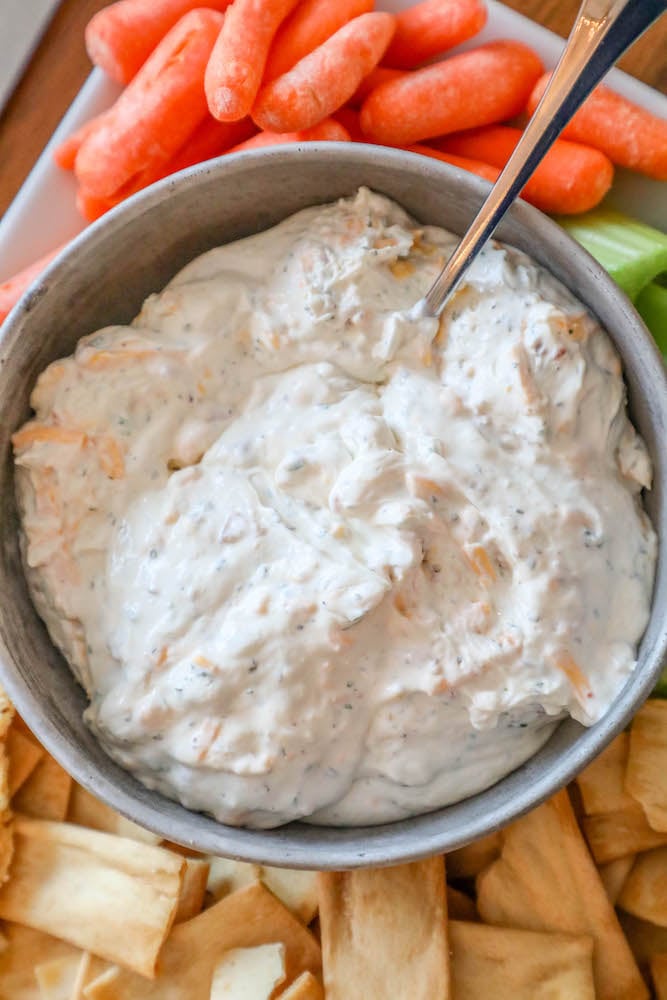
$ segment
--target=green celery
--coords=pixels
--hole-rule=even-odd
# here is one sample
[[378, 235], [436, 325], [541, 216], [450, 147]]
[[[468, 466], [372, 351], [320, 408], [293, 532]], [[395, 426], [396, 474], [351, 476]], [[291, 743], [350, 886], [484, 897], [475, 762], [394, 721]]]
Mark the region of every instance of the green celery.
[[667, 358], [667, 286], [654, 282], [644, 288], [637, 298], [635, 305], [655, 340], [663, 355]]
[[667, 269], [667, 235], [645, 224], [610, 209], [598, 209], [576, 217], [559, 218], [560, 224], [600, 262], [624, 291], [634, 301], [645, 286]]
[[653, 692], [654, 696], [663, 698], [667, 698], [667, 664], [664, 668]]

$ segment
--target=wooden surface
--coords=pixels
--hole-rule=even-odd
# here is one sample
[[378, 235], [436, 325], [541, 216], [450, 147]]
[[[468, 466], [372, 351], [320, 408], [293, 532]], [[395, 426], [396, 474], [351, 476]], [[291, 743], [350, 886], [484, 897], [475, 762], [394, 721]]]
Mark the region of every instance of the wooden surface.
[[[24, 77], [0, 120], [0, 215], [4, 212], [85, 79], [90, 68], [84, 49], [83, 38], [84, 26], [91, 15], [105, 4], [106, 0], [64, 0], [52, 22]], [[619, 65], [647, 83], [667, 93], [667, 16], [664, 16], [626, 55]], [[504, 0], [508, 5], [563, 35], [567, 34], [579, 5], [579, 0]]]

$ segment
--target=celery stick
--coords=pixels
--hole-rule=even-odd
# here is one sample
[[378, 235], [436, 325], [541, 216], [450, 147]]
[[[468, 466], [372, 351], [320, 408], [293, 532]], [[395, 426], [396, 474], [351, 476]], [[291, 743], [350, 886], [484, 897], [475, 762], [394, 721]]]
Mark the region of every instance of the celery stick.
[[559, 218], [560, 224], [600, 262], [633, 301], [644, 287], [667, 269], [667, 235], [649, 226], [614, 211], [606, 209], [597, 209], [589, 213], [573, 217]]
[[667, 664], [663, 669], [663, 670], [657, 683], [653, 693], [655, 697], [667, 698]]
[[645, 287], [637, 298], [635, 305], [647, 326], [653, 335], [656, 342], [663, 355], [667, 358], [667, 286], [654, 282]]

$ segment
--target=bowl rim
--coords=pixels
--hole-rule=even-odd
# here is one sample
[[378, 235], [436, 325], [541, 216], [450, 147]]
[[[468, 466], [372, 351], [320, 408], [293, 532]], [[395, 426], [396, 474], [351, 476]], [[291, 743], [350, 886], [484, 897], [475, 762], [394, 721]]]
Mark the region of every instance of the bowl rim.
[[[54, 722], [42, 710], [39, 698], [12, 667], [13, 658], [0, 635], [0, 678], [19, 712], [54, 758], [83, 786], [130, 819], [157, 834], [201, 851], [258, 863], [299, 868], [339, 869], [406, 862], [450, 850], [493, 831], [528, 812], [570, 781], [623, 728], [654, 686], [667, 650], [667, 627], [643, 656], [643, 666], [630, 677], [601, 722], [581, 731], [568, 749], [561, 767], [548, 767], [541, 773], [531, 774], [531, 758], [512, 773], [528, 772], [521, 791], [508, 803], [498, 806], [479, 818], [468, 836], [453, 838], [447, 832], [446, 807], [390, 824], [353, 827], [321, 827], [297, 822], [271, 830], [252, 830], [211, 822], [215, 830], [189, 835], [187, 816], [203, 816], [176, 805], [156, 791], [145, 792], [157, 802], [150, 805], [122, 789], [90, 761], [82, 747], [74, 749], [63, 740]], [[180, 190], [198, 186], [207, 178], [243, 172], [249, 164], [298, 161], [300, 165], [319, 162], [324, 154], [330, 163], [353, 161], [372, 170], [379, 161], [414, 174], [416, 183], [425, 175], [451, 183], [458, 183], [481, 195], [490, 189], [490, 183], [448, 164], [410, 152], [360, 143], [311, 143], [267, 148], [225, 155], [165, 179], [124, 202], [80, 233], [51, 263], [30, 287], [0, 329], [0, 368], [36, 304], [80, 253], [114, 238], [128, 217], [150, 211]], [[562, 244], [609, 291], [638, 340], [636, 348], [655, 377], [659, 397], [661, 427], [667, 428], [667, 377], [658, 349], [632, 305], [598, 263], [552, 220], [525, 202], [516, 202], [509, 215], [527, 227], [544, 231], [551, 242]], [[658, 529], [661, 552], [667, 526], [663, 515]], [[559, 726], [560, 730], [577, 725], [569, 720]], [[657, 612], [654, 589], [651, 617]], [[376, 835], [389, 830], [386, 841]], [[185, 814], [181, 819], [172, 814], [179, 810]], [[667, 608], [657, 608], [665, 618]]]

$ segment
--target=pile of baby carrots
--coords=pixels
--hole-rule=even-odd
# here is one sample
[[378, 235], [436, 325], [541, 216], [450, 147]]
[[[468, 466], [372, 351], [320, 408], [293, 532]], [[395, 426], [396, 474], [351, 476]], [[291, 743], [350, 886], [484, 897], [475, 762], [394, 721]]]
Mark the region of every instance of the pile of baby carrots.
[[[87, 25], [86, 44], [91, 60], [125, 88], [114, 105], [67, 138], [54, 152], [57, 164], [74, 172], [78, 182], [77, 205], [89, 222], [148, 185], [177, 171], [220, 155], [280, 143], [316, 140], [372, 142], [407, 149], [445, 161], [494, 181], [509, 157], [549, 78], [536, 52], [513, 40], [494, 41], [447, 56], [447, 51], [479, 34], [488, 18], [484, 0], [423, 0], [396, 16], [374, 9], [374, 0], [213, 0], [202, 6], [194, 0], [121, 0], [99, 11]], [[547, 155], [524, 190], [523, 197], [549, 214], [577, 214], [595, 207], [611, 187], [615, 164], [667, 180], [667, 123], [602, 86], [594, 92]], [[28, 282], [21, 275], [0, 286], [0, 321]]]

